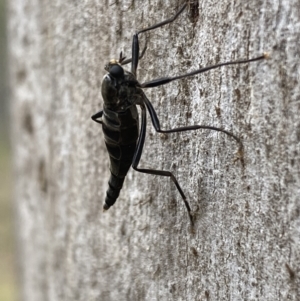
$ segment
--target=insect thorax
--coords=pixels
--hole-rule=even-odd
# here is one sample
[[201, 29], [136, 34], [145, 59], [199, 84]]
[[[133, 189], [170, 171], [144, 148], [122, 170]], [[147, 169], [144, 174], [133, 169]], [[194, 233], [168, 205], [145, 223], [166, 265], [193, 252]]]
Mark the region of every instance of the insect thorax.
[[106, 107], [111, 110], [117, 111], [121, 111], [126, 109], [126, 108], [139, 102], [141, 95], [141, 90], [137, 86], [138, 83], [135, 78], [133, 74], [125, 70], [124, 77], [117, 79], [108, 74], [105, 75], [102, 82], [101, 91], [105, 106]]

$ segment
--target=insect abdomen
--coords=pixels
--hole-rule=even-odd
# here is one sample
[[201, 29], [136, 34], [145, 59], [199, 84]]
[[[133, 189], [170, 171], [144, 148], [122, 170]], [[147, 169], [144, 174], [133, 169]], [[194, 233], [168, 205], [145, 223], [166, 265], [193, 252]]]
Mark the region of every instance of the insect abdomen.
[[111, 173], [111, 175], [108, 184], [109, 184], [109, 188], [107, 189], [105, 201], [103, 208], [104, 210], [108, 210], [116, 201], [119, 195], [121, 188], [122, 188], [125, 177], [121, 178], [118, 177]]
[[131, 106], [124, 111], [116, 112], [105, 109], [103, 116], [103, 131], [104, 133], [106, 146], [110, 157], [110, 167], [111, 175], [108, 183], [109, 185], [105, 201], [104, 208], [106, 210], [114, 204], [118, 197], [125, 178], [132, 163], [132, 160], [135, 152], [138, 135], [138, 114], [135, 106]]

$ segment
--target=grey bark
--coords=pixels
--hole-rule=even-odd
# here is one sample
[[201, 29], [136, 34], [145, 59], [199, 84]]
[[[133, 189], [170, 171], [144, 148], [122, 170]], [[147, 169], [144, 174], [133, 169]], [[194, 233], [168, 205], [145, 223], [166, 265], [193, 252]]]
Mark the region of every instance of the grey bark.
[[163, 129], [194, 124], [214, 125], [231, 131], [243, 139], [245, 167], [237, 159], [237, 143], [223, 134], [203, 130], [195, 132], [158, 136], [149, 121], [147, 139], [140, 166], [170, 170], [174, 172], [188, 197], [196, 218], [195, 233], [191, 232], [185, 207], [173, 183], [168, 179], [129, 171], [118, 202], [106, 213], [101, 212], [109, 175], [109, 163], [100, 126], [90, 120], [90, 116], [102, 108], [100, 86], [105, 64], [109, 59], [118, 57], [121, 50], [130, 58], [132, 33], [136, 30], [172, 16], [182, 1], [173, 0], [93, 1], [54, 0], [50, 1], [10, 0], [9, 5], [9, 33], [10, 77], [15, 179], [15, 202], [22, 300], [234, 300], [299, 300], [300, 232], [300, 91], [299, 87], [300, 63], [300, 6], [298, 0], [230, 1], [199, 1], [199, 19], [191, 21], [187, 11], [173, 24], [150, 33], [147, 53], [140, 63], [138, 78], [143, 81], [167, 75], [182, 74], [200, 67], [220, 62], [257, 56], [266, 51], [270, 52], [271, 60], [214, 70], [205, 74], [146, 91], [158, 113]]

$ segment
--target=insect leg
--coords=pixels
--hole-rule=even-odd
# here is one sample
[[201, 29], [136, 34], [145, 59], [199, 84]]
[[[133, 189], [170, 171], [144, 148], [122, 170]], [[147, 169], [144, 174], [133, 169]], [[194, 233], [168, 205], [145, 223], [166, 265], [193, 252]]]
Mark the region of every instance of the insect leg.
[[[156, 112], [148, 98], [144, 95], [143, 99], [146, 106], [149, 112], [151, 119], [153, 125], [156, 131], [160, 133], [172, 133], [186, 131], [201, 129], [205, 129], [217, 131], [222, 132], [231, 137], [237, 141], [239, 145], [239, 151], [238, 151], [241, 155], [243, 152], [243, 145], [241, 139], [230, 132], [220, 128], [212, 126], [198, 125], [196, 125], [181, 127], [176, 128], [167, 130], [162, 130], [160, 127], [159, 119], [158, 118]], [[241, 158], [242, 165], [244, 165], [243, 159]]]
[[169, 177], [173, 181], [181, 196], [187, 209], [190, 220], [192, 225], [193, 225], [193, 218], [191, 213], [191, 209], [185, 195], [182, 190], [175, 176], [169, 171], [160, 170], [148, 169], [142, 169], [138, 168], [138, 166], [141, 156], [145, 140], [146, 130], [146, 112], [145, 108], [143, 104], [141, 104], [142, 115], [141, 124], [141, 128], [140, 135], [138, 141], [136, 150], [133, 158], [132, 165], [133, 169], [134, 169], [139, 172], [149, 174]]
[[100, 118], [101, 118], [103, 114], [103, 111], [102, 110], [100, 111], [95, 114], [91, 116], [91, 119], [96, 122], [102, 124], [102, 121], [97, 119]]
[[152, 80], [152, 81], [147, 82], [140, 85], [141, 88], [148, 88], [160, 86], [168, 83], [172, 81], [192, 76], [217, 68], [228, 65], [247, 63], [267, 58], [269, 54], [265, 53], [263, 55], [252, 59], [243, 60], [227, 62], [214, 65], [199, 69], [182, 75], [171, 77], [164, 77]]
[[184, 3], [178, 11], [174, 16], [166, 20], [159, 23], [155, 24], [151, 26], [140, 30], [136, 33], [137, 35], [141, 33], [149, 31], [163, 26], [167, 24], [171, 23], [177, 19], [177, 18], [183, 11], [186, 8], [187, 4], [188, 3]]
[[[143, 57], [146, 51], [147, 47], [147, 41], [146, 43], [142, 51], [142, 52], [139, 56], [139, 60]], [[124, 60], [121, 62], [121, 65], [125, 65], [132, 62], [132, 58]]]
[[138, 66], [139, 56], [139, 44], [138, 35], [141, 33], [145, 32], [161, 27], [174, 21], [183, 11], [186, 8], [187, 4], [188, 3], [184, 3], [177, 13], [172, 17], [166, 20], [149, 27], [143, 29], [138, 31], [135, 35], [134, 33], [132, 44], [132, 58], [131, 71], [134, 75], [136, 78], [136, 71]]

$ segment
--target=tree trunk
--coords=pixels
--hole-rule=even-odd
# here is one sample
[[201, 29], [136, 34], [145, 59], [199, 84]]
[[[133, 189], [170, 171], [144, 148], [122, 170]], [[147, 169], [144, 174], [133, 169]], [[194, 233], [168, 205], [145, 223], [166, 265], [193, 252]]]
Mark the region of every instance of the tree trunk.
[[189, 10], [184, 11], [174, 23], [141, 35], [141, 49], [148, 35], [148, 49], [139, 66], [138, 77], [140, 82], [165, 76], [183, 74], [201, 67], [227, 61], [256, 57], [267, 51], [272, 55], [270, 59], [247, 64], [224, 67], [145, 91], [157, 112], [163, 129], [196, 124], [216, 126], [230, 131], [242, 138], [244, 145], [244, 167], [238, 158], [236, 141], [222, 133], [204, 130], [165, 135], [157, 134], [149, 119], [146, 141], [140, 166], [173, 171], [186, 194], [195, 218], [195, 226], [192, 232], [184, 203], [171, 180], [130, 170], [118, 200], [110, 210], [104, 213], [102, 209], [109, 178], [109, 162], [101, 127], [89, 118], [103, 107], [100, 90], [105, 64], [112, 58], [118, 58], [121, 49], [126, 57], [131, 57], [131, 42], [134, 31], [171, 17], [183, 1], [171, 0], [78, 1], [68, 0], [37, 1], [31, 0], [9, 0], [9, 32], [10, 76], [15, 179], [15, 202], [22, 300], [102, 300], [299, 300], [300, 232], [300, 109], [299, 69], [300, 10], [298, 1], [198, 1], [189, 1]]

